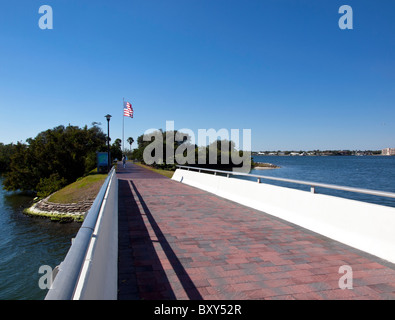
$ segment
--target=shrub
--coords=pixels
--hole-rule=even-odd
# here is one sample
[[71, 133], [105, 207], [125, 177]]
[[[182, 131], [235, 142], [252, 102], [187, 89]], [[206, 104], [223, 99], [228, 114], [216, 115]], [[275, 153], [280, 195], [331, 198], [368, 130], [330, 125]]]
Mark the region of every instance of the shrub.
[[66, 179], [62, 177], [58, 176], [60, 175], [56, 173], [55, 174], [51, 174], [49, 178], [41, 178], [40, 181], [37, 186], [37, 195], [42, 198], [44, 198], [48, 196], [54, 192], [64, 187], [67, 183]]

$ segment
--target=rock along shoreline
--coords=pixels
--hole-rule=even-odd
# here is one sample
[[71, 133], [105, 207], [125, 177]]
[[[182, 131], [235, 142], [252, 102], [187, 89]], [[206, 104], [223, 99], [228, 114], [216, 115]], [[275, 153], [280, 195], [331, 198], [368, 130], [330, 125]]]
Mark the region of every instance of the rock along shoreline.
[[24, 214], [31, 216], [49, 218], [53, 221], [66, 222], [76, 221], [77, 222], [82, 222], [86, 213], [88, 212], [92, 205], [94, 200], [84, 200], [77, 203], [64, 204], [60, 203], [54, 203], [47, 200], [51, 197], [49, 196], [33, 204], [31, 207], [24, 209]]
[[256, 162], [255, 162], [252, 168], [253, 169], [263, 170], [270, 169], [276, 169], [281, 167], [270, 163]]

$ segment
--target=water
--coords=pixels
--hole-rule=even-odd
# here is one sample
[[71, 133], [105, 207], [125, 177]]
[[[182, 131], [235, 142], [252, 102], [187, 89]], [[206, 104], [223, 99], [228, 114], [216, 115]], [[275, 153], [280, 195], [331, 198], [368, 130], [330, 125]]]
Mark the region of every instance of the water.
[[[280, 166], [280, 169], [262, 170], [252, 170], [251, 173], [261, 175], [316, 182], [346, 186], [384, 191], [395, 192], [395, 157], [381, 156], [253, 156], [254, 161], [259, 162], [271, 163]], [[395, 207], [395, 199], [348, 192], [321, 188], [316, 188], [316, 192], [331, 195], [388, 206]], [[270, 180], [262, 180], [262, 182], [309, 191], [309, 186], [305, 186], [280, 182], [270, 182]]]
[[44, 275], [37, 273], [41, 265], [47, 265], [53, 268], [63, 260], [67, 253], [70, 247], [72, 238], [77, 234], [80, 224], [76, 223], [63, 224], [52, 222], [47, 219], [29, 217], [23, 214], [23, 209], [30, 206], [32, 202], [32, 197], [23, 193], [17, 192], [7, 192], [2, 189], [2, 179], [0, 176], [0, 300], [42, 300], [48, 291], [40, 289], [38, 285], [38, 280]]

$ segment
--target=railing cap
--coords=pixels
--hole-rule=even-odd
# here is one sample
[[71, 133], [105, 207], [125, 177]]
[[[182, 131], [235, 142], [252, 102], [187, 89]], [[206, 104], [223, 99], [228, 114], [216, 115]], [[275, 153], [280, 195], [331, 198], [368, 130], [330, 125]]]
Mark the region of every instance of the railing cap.
[[191, 169], [210, 172], [223, 173], [228, 175], [243, 176], [252, 177], [262, 179], [272, 180], [296, 184], [307, 185], [311, 187], [319, 187], [338, 190], [346, 191], [350, 192], [367, 194], [384, 197], [395, 198], [395, 193], [391, 192], [374, 190], [369, 189], [359, 188], [344, 186], [307, 181], [298, 180], [267, 176], [238, 172], [232, 171], [228, 171], [213, 169], [189, 166], [177, 165], [178, 168], [186, 168], [189, 170]]

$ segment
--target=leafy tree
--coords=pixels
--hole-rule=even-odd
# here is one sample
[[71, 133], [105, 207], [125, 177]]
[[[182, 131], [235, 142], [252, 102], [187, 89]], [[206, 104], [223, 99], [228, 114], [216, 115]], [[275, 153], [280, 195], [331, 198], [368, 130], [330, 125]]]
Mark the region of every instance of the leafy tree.
[[86, 126], [82, 128], [70, 125], [66, 127], [60, 126], [39, 133], [34, 139], [30, 138], [26, 140], [26, 144], [18, 142], [10, 158], [9, 171], [5, 174], [4, 187], [7, 190], [37, 191], [42, 197], [58, 189], [82, 176], [92, 170], [96, 165], [96, 152], [106, 150], [105, 145], [106, 137], [99, 127], [95, 126], [89, 128]]
[[3, 181], [4, 189], [9, 190], [18, 190], [27, 191], [34, 190], [38, 182], [35, 177], [36, 171], [33, 167], [33, 163], [34, 161], [31, 152], [29, 152], [28, 145], [18, 142], [15, 147], [13, 154], [11, 155], [10, 162], [9, 171], [6, 172], [5, 176], [5, 180]]
[[37, 195], [40, 197], [45, 197], [60, 189], [66, 185], [67, 183], [66, 179], [62, 177], [60, 177], [58, 173], [55, 173], [50, 175], [50, 177], [46, 178], [41, 178], [37, 186], [37, 191], [38, 189]]
[[175, 162], [175, 153], [168, 155], [166, 151], [167, 144], [170, 143], [172, 144], [172, 150], [176, 151], [179, 146], [185, 142], [186, 143], [190, 142], [190, 138], [187, 134], [182, 141], [175, 141], [174, 137], [177, 135], [177, 131], [171, 131], [165, 132], [161, 130], [157, 130], [150, 134], [151, 140], [144, 139], [144, 135], [139, 136], [137, 139], [138, 147], [132, 151], [132, 158], [137, 160], [145, 164], [144, 157], [144, 152], [145, 148], [151, 144], [156, 139], [161, 140], [161, 145], [157, 144], [158, 148], [162, 148], [163, 152], [163, 157], [158, 158], [157, 162], [152, 165], [157, 168], [166, 169], [174, 169], [176, 164], [170, 163], [169, 159], [166, 159], [166, 156], [171, 156]]
[[11, 156], [15, 149], [15, 145], [11, 143], [11, 144], [4, 145], [3, 143], [0, 143], [0, 173], [8, 171], [10, 165], [11, 157]]
[[[225, 140], [216, 140], [209, 145], [204, 147], [191, 144], [191, 139], [189, 135], [184, 135], [183, 141], [177, 141], [173, 138], [177, 135], [177, 131], [163, 132], [161, 129], [150, 133], [151, 140], [147, 141], [144, 140], [144, 135], [139, 136], [137, 139], [138, 147], [132, 151], [132, 158], [145, 163], [144, 158], [144, 150], [152, 143], [157, 140], [162, 139], [157, 146], [160, 150], [160, 143], [162, 143], [162, 149], [163, 153], [152, 166], [163, 169], [175, 170], [175, 164], [169, 163], [168, 159], [165, 158], [169, 156], [166, 151], [166, 147], [169, 142], [173, 144], [174, 155], [170, 155], [176, 164], [177, 163], [175, 154], [178, 148], [184, 143], [183, 157], [187, 157], [187, 145], [194, 154], [193, 161], [185, 163], [185, 165], [217, 169], [228, 170], [242, 165], [239, 163], [235, 164], [231, 155], [235, 151], [239, 157], [243, 157], [243, 152], [236, 150], [234, 141]], [[156, 149], [153, 150], [151, 154], [154, 158]]]
[[135, 140], [131, 137], [130, 136], [127, 140], [127, 142], [128, 142], [130, 146], [130, 151], [132, 146], [132, 145], [134, 141]]
[[110, 147], [110, 151], [112, 160], [116, 159], [120, 160], [122, 157], [122, 151], [121, 147], [122, 141], [121, 139], [116, 139], [112, 145]]

